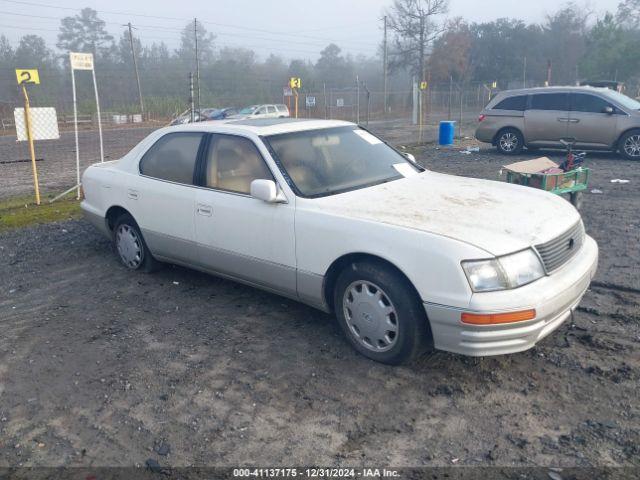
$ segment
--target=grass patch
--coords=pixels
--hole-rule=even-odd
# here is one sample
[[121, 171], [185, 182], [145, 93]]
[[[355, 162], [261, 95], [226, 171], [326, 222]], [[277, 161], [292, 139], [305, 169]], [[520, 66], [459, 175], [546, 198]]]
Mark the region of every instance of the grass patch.
[[15, 197], [4, 200], [0, 200], [0, 232], [37, 224], [43, 224], [58, 221], [80, 218], [82, 215], [80, 207], [80, 202], [71, 196], [59, 200], [51, 204], [46, 196], [41, 196], [41, 205], [36, 205], [34, 196], [27, 196]]

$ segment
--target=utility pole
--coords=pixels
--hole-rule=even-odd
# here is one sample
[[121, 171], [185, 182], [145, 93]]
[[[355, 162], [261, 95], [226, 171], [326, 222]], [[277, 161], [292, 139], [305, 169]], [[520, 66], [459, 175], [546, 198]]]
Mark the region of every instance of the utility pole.
[[383, 102], [384, 110], [384, 117], [386, 118], [388, 110], [388, 54], [387, 31], [387, 17], [385, 14], [384, 19], [384, 37], [383, 44], [384, 42], [383, 51], [383, 85], [384, 83], [383, 92], [384, 98]]
[[552, 69], [552, 63], [550, 59], [549, 59], [547, 63], [547, 75], [546, 86], [550, 86], [551, 85]]
[[360, 76], [356, 75], [356, 97], [357, 95], [356, 104], [357, 109], [356, 118], [356, 123], [360, 125], [360, 88], [359, 77]]
[[140, 109], [142, 115], [144, 118], [144, 107], [143, 98], [141, 90], [141, 86], [135, 51], [132, 32], [132, 25], [130, 21], [127, 25], [128, 27], [132, 56], [134, 68], [137, 84], [138, 93], [139, 97]]
[[189, 94], [190, 110], [190, 120], [192, 124], [195, 120], [195, 114], [194, 95], [193, 74], [192, 72], [189, 72], [189, 88], [190, 96]]
[[200, 98], [200, 69], [198, 51], [198, 41], [197, 22], [197, 18], [194, 18], [194, 25], [195, 47], [196, 73], [197, 95], [197, 101], [198, 117], [200, 120], [200, 111], [201, 107]]

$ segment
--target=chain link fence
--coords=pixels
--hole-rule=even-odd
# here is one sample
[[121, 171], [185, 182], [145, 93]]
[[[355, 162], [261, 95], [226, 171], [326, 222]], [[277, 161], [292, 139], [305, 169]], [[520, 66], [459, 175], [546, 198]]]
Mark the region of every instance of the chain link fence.
[[[414, 92], [411, 84], [405, 89], [396, 89], [388, 92], [386, 98], [383, 92], [368, 89], [364, 82], [354, 86], [339, 88], [326, 86], [321, 89], [300, 92], [298, 98], [298, 118], [313, 118], [338, 119], [359, 123], [396, 145], [407, 145], [436, 140], [439, 121], [452, 120], [458, 122], [458, 135], [472, 137], [478, 113], [488, 101], [492, 92], [488, 84], [434, 84], [424, 91]], [[74, 186], [76, 181], [75, 148], [72, 111], [67, 101], [62, 99], [53, 102], [49, 97], [41, 98], [34, 94], [31, 102], [33, 107], [57, 107], [60, 138], [56, 140], [43, 140], [34, 142], [41, 187], [44, 194], [56, 194]], [[0, 103], [0, 198], [32, 193], [32, 181], [28, 147], [27, 142], [17, 142], [13, 110], [24, 106], [18, 101]], [[144, 115], [112, 110], [107, 107], [102, 115], [105, 161], [120, 158], [152, 131], [169, 123], [170, 115]], [[99, 142], [96, 114], [84, 113], [78, 116], [80, 161], [82, 169], [100, 160]], [[266, 102], [287, 104], [295, 116], [294, 97], [285, 97], [281, 87], [267, 89], [259, 95]], [[423, 104], [423, 126], [419, 125], [414, 112], [416, 100], [421, 96]], [[247, 95], [246, 104], [254, 103], [255, 95]], [[135, 111], [136, 102], [132, 101], [131, 109]], [[172, 107], [168, 111], [178, 111]]]

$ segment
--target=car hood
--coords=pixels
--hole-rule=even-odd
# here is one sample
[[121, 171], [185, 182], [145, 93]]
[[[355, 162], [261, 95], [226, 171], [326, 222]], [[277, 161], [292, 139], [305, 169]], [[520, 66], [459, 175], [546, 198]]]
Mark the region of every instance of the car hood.
[[498, 182], [436, 173], [428, 171], [419, 175], [349, 192], [312, 200], [316, 208], [333, 214], [423, 231], [456, 239], [473, 245], [497, 256], [510, 253], [551, 240], [567, 230], [579, 221], [580, 215], [570, 203], [557, 195], [527, 187]]

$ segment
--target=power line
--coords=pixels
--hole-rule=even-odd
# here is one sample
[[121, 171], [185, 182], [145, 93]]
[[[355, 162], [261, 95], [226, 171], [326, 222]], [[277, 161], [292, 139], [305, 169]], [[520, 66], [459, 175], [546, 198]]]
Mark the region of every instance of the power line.
[[[252, 31], [287, 37], [293, 37], [306, 38], [325, 41], [331, 43], [333, 40], [325, 37], [320, 37], [275, 31], [250, 27], [238, 25], [216, 22], [205, 19], [203, 21], [209, 24], [248, 31]], [[162, 16], [157, 15], [139, 14], [129, 12], [102, 10], [95, 10], [96, 12], [104, 14], [128, 16], [131, 17], [152, 18], [177, 21], [184, 21], [191, 22], [190, 18]], [[81, 9], [70, 7], [66, 7], [36, 2], [31, 2], [19, 0], [0, 0], [3, 2], [22, 5], [42, 7], [61, 10], [80, 11]], [[369, 42], [356, 42], [365, 44]]]
[[[270, 42], [314, 46], [323, 47], [327, 44], [314, 42], [302, 42], [298, 41], [251, 36], [245, 34], [241, 34], [226, 32], [216, 32], [215, 36], [232, 36]], [[0, 11], [0, 14], [49, 20], [63, 21], [63, 17], [57, 17], [27, 14], [14, 12]], [[159, 31], [176, 32], [183, 33], [184, 29], [173, 28], [154, 25], [145, 25], [135, 24], [139, 28], [146, 28]], [[118, 22], [105, 21], [104, 20], [91, 22], [98, 24], [105, 23], [103, 24], [122, 26], [122, 24]], [[367, 55], [367, 53], [357, 51], [354, 53]], [[39, 29], [43, 31], [48, 31], [45, 29]], [[316, 54], [319, 52], [310, 52]], [[1, 1], [8, 1], [6, 0], [0, 0]], [[35, 30], [38, 28], [32, 28]], [[309, 53], [308, 51], [304, 53]]]

